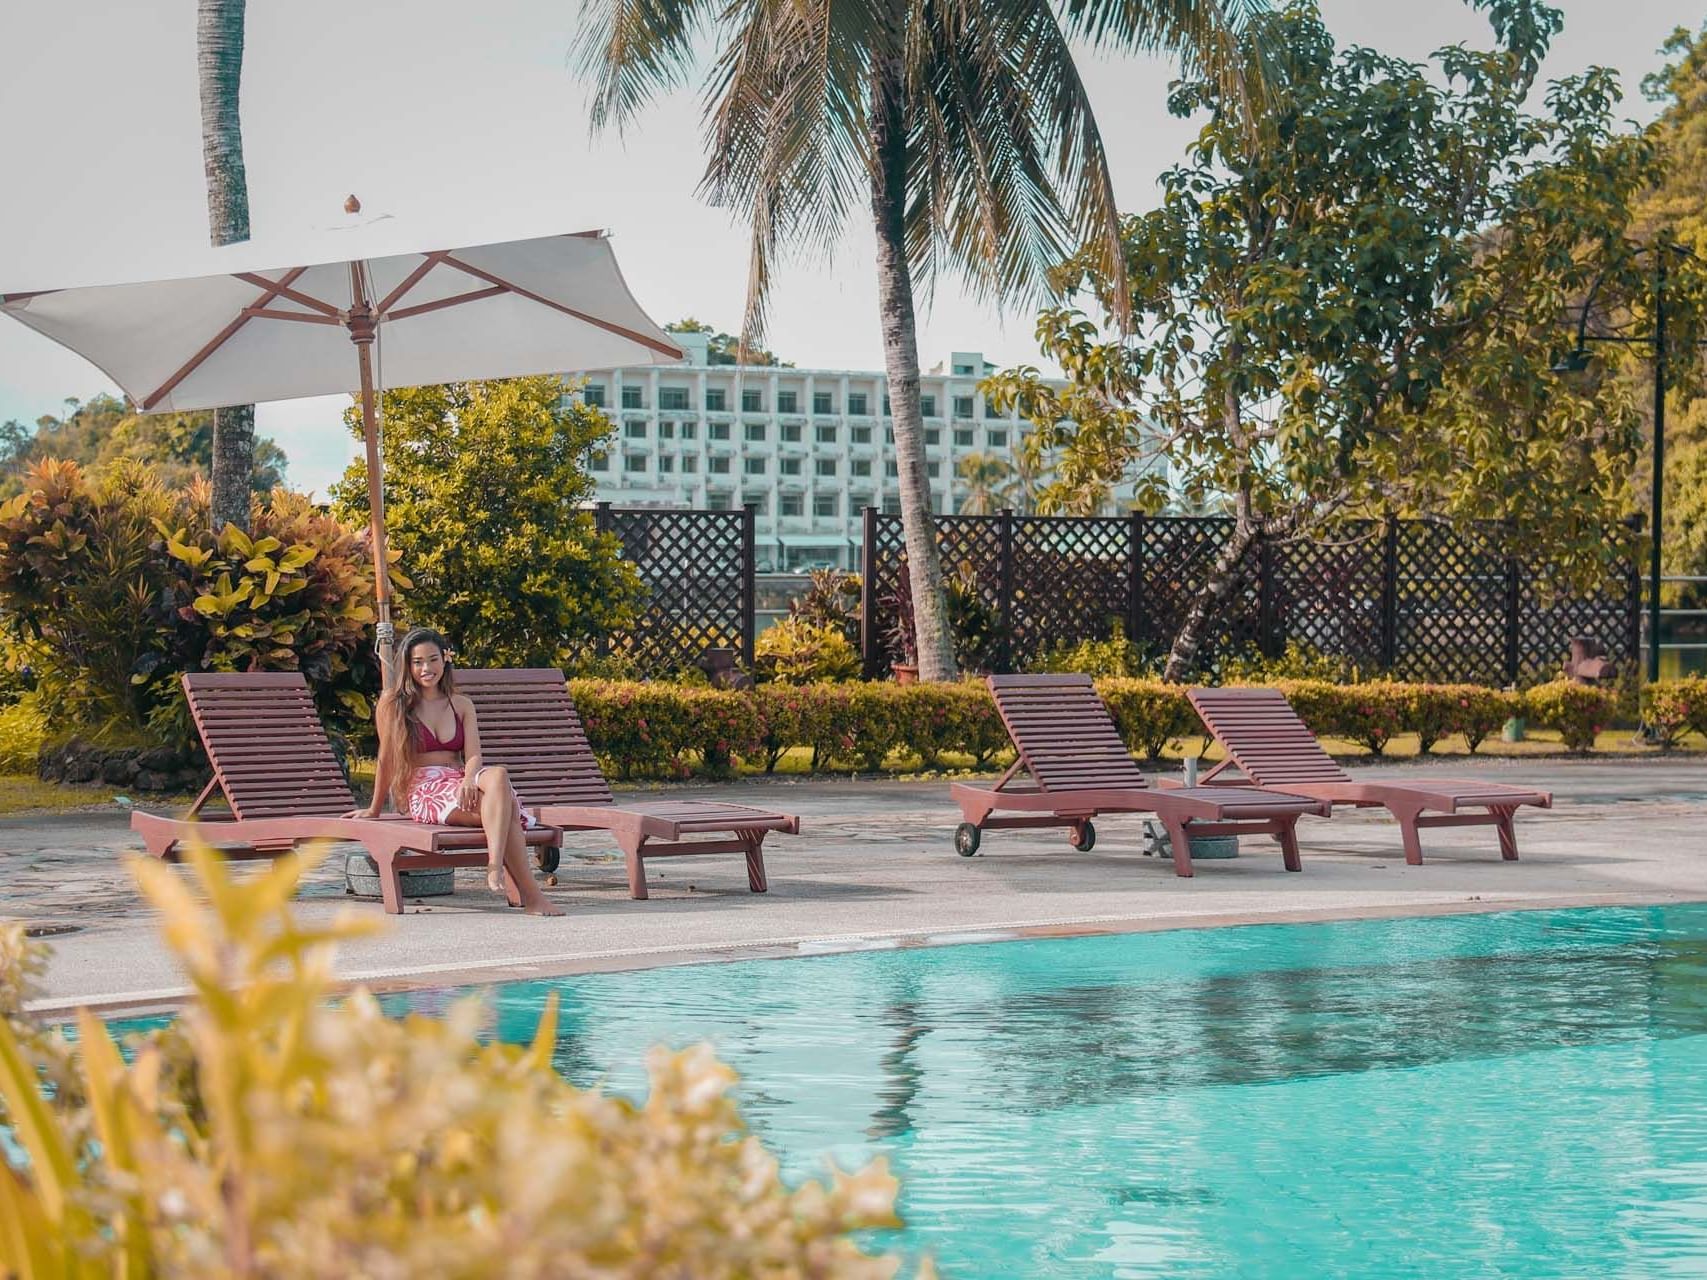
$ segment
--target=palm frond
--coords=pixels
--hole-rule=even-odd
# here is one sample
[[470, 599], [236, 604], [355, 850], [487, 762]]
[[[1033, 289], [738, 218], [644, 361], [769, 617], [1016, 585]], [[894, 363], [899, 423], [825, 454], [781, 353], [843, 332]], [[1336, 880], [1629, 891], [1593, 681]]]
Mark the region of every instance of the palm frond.
[[590, 117], [592, 132], [614, 124], [620, 131], [652, 96], [683, 86], [693, 69], [696, 39], [721, 7], [710, 0], [582, 0], [580, 27], [570, 50], [570, 60], [594, 80]]

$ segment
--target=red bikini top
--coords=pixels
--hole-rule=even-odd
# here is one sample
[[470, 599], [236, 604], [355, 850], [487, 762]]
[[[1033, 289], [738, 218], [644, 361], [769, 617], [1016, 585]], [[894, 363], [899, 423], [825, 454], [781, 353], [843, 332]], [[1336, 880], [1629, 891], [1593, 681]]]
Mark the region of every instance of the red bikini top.
[[453, 711], [455, 728], [449, 741], [441, 741], [433, 730], [423, 722], [417, 721], [415, 725], [417, 748], [419, 752], [461, 752], [465, 746], [465, 736], [462, 718]]

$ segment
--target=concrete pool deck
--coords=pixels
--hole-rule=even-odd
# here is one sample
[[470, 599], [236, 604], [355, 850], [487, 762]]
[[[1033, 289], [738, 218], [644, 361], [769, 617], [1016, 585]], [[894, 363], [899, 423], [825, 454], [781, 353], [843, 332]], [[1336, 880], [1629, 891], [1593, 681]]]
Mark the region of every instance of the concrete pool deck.
[[[1114, 816], [1099, 820], [1096, 850], [1077, 854], [1060, 830], [988, 832], [979, 857], [962, 860], [951, 848], [958, 813], [943, 781], [768, 781], [671, 789], [669, 795], [744, 799], [801, 814], [803, 834], [767, 841], [770, 893], [750, 895], [739, 856], [653, 863], [648, 902], [629, 900], [622, 862], [608, 838], [569, 836], [555, 899], [569, 913], [562, 919], [525, 918], [486, 894], [477, 872], [459, 872], [455, 896], [414, 901], [382, 936], [346, 945], [336, 961], [340, 978], [385, 987], [477, 982], [664, 964], [1015, 936], [1524, 908], [1707, 900], [1707, 760], [1680, 759], [1486, 760], [1375, 766], [1384, 775], [1402, 778], [1468, 776], [1550, 788], [1556, 808], [1519, 812], [1520, 863], [1502, 863], [1492, 827], [1425, 831], [1425, 865], [1405, 865], [1395, 824], [1379, 811], [1349, 811], [1299, 824], [1305, 871], [1287, 874], [1272, 839], [1248, 837], [1236, 861], [1199, 861], [1195, 879], [1175, 878], [1169, 861], [1141, 855], [1141, 818]], [[0, 818], [0, 914], [47, 935], [54, 949], [37, 1008], [60, 1012], [84, 1003], [117, 1010], [171, 1003], [184, 987], [156, 932], [156, 918], [121, 865], [122, 854], [141, 848], [116, 810]], [[312, 920], [349, 907], [380, 914], [378, 903], [355, 902], [343, 893], [342, 857], [335, 854], [304, 883], [299, 910]]]

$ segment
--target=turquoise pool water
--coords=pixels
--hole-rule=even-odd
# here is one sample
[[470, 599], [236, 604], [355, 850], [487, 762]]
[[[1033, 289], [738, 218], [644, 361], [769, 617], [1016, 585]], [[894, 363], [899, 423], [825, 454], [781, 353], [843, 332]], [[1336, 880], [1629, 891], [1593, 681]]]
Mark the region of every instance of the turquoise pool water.
[[[1547, 912], [1175, 932], [873, 952], [699, 966], [506, 985], [489, 990], [499, 1036], [527, 1040], [548, 990], [563, 994], [558, 1066], [576, 1082], [639, 1090], [646, 1046], [709, 1039], [743, 1075], [742, 1098], [749, 1121], [797, 1175], [886, 1153], [902, 1179], [906, 1229], [884, 1244], [933, 1253], [946, 1277], [1630, 1277], [1707, 1275], [1707, 906]], [[432, 1007], [451, 992], [392, 997], [392, 1007]]]

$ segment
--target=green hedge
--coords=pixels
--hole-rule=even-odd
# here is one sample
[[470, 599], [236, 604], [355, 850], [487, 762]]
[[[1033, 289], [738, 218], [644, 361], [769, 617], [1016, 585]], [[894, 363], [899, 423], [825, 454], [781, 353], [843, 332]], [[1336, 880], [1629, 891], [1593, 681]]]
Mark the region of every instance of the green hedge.
[[[772, 771], [792, 748], [809, 750], [813, 771], [877, 771], [893, 754], [905, 755], [926, 768], [940, 766], [948, 755], [986, 765], [1009, 745], [991, 699], [981, 682], [905, 686], [889, 683], [764, 684], [747, 693], [646, 682], [571, 680], [570, 687], [596, 748], [619, 777], [726, 773], [735, 759]], [[1429, 685], [1382, 681], [1341, 685], [1315, 680], [1276, 680], [1313, 733], [1358, 743], [1380, 755], [1397, 734], [1415, 733], [1425, 753], [1449, 736], [1461, 733], [1473, 752], [1516, 714], [1561, 733], [1569, 750], [1587, 750], [1615, 712], [1615, 693], [1560, 681], [1517, 695], [1470, 685]], [[1134, 677], [1097, 681], [1122, 736], [1134, 753], [1155, 760], [1171, 743], [1203, 733], [1182, 687]], [[1678, 683], [1659, 699], [1673, 719], [1672, 741], [1707, 719], [1707, 680]]]

